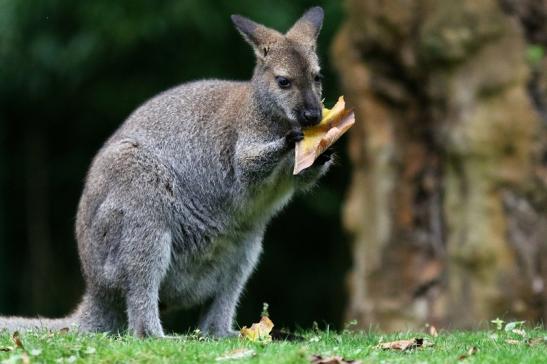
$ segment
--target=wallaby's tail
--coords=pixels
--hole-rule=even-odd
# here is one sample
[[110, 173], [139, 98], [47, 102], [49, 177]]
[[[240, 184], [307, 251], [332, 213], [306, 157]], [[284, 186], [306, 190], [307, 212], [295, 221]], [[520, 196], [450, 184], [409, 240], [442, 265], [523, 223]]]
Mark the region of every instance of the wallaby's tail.
[[10, 332], [18, 331], [39, 330], [50, 330], [57, 331], [66, 328], [70, 330], [74, 330], [77, 323], [75, 315], [72, 315], [67, 317], [55, 319], [41, 318], [40, 317], [34, 318], [12, 317], [0, 317], [0, 331], [7, 330]]
[[123, 306], [114, 304], [105, 297], [95, 296], [86, 293], [77, 308], [71, 314], [64, 318], [53, 319], [45, 318], [0, 317], [0, 331], [5, 330], [13, 331], [47, 330], [58, 331], [67, 328], [71, 331], [84, 332], [106, 332], [117, 333], [127, 329], [127, 318]]

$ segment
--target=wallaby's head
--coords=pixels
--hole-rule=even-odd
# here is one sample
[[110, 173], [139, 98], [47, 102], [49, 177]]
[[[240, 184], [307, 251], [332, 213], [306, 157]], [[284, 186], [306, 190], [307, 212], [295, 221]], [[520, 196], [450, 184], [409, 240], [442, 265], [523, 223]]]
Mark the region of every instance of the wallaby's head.
[[232, 19], [237, 29], [253, 48], [257, 61], [252, 81], [255, 91], [261, 103], [277, 116], [288, 120], [292, 125], [310, 126], [319, 123], [322, 117], [321, 92], [321, 78], [319, 62], [316, 52], [316, 41], [321, 28], [324, 14], [321, 7], [313, 7], [306, 12], [291, 28], [287, 33], [283, 34], [239, 15], [232, 15]]

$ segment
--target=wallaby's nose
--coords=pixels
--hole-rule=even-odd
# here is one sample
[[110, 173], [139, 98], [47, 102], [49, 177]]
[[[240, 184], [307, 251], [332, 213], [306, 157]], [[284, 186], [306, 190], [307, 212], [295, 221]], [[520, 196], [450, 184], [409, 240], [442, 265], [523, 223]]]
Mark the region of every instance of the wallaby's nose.
[[303, 118], [307, 126], [315, 125], [319, 123], [321, 119], [321, 110], [317, 109], [307, 109], [303, 111]]

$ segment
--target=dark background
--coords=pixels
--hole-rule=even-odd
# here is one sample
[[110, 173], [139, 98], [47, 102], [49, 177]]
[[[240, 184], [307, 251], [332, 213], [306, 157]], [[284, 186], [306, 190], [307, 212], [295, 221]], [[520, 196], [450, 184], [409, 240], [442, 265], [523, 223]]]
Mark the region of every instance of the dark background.
[[[103, 142], [137, 105], [159, 92], [182, 82], [203, 78], [249, 79], [254, 65], [252, 51], [231, 25], [229, 14], [238, 13], [285, 32], [308, 7], [323, 5], [326, 15], [319, 47], [323, 67], [326, 104], [331, 106], [340, 93], [329, 60], [329, 45], [342, 19], [342, 9], [339, 1], [258, 1], [254, 0], [208, 1], [173, 0], [165, 1], [135, 0], [131, 1], [5, 0], [0, 5], [0, 312], [4, 315], [26, 315], [61, 316], [74, 308], [84, 288], [80, 273], [73, 231], [76, 208], [89, 163]], [[240, 305], [238, 317], [239, 324], [248, 324], [259, 316], [263, 302], [268, 302], [274, 323], [287, 327], [310, 327], [313, 321], [338, 328], [342, 326], [346, 298], [345, 275], [351, 264], [348, 243], [340, 224], [340, 209], [348, 179], [349, 167], [342, 142], [338, 144], [339, 163], [316, 189], [306, 195], [297, 197], [272, 223], [267, 231], [262, 261], [249, 283]], [[195, 323], [195, 311], [185, 315], [169, 315], [165, 321], [167, 328], [185, 330]]]

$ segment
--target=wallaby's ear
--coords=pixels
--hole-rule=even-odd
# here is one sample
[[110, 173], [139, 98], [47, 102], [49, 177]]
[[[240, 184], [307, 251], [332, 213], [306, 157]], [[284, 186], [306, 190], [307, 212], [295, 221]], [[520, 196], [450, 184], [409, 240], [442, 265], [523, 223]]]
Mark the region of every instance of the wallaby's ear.
[[324, 15], [323, 9], [319, 6], [309, 8], [304, 14], [291, 28], [286, 34], [287, 38], [293, 39], [302, 43], [307, 43], [313, 46], [315, 46], [316, 41], [322, 26]]
[[236, 28], [247, 42], [253, 47], [257, 58], [262, 59], [266, 57], [272, 44], [273, 44], [283, 37], [282, 34], [272, 29], [266, 27], [240, 15], [232, 15], [231, 18]]

